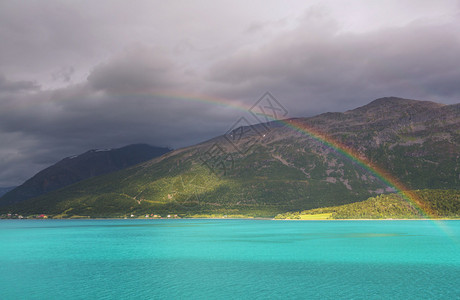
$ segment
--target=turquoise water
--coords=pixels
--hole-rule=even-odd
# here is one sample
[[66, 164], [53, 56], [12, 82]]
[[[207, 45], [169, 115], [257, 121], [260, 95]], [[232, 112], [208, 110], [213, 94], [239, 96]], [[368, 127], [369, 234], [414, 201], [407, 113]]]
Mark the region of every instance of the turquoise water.
[[247, 299], [344, 299], [460, 299], [460, 221], [282, 221], [260, 220], [196, 220], [0, 220], [0, 299]]

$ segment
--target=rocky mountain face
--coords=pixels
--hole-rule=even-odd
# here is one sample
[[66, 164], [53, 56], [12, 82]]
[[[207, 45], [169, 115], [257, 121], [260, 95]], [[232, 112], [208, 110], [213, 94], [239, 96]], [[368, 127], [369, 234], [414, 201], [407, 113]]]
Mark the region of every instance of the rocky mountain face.
[[458, 189], [460, 185], [460, 104], [449, 105], [390, 97], [378, 99], [364, 106], [342, 113], [327, 113], [309, 118], [300, 118], [237, 128], [223, 135], [197, 145], [177, 150], [122, 171], [94, 178], [32, 200], [13, 208], [24, 213], [43, 212], [53, 214], [97, 216], [119, 216], [124, 214], [163, 213], [176, 213], [186, 215], [212, 214], [221, 215], [243, 214], [247, 216], [272, 216], [283, 212], [304, 210], [363, 201], [372, 196], [394, 192], [394, 186], [390, 185], [369, 168], [359, 163], [345, 151], [334, 149], [334, 144], [322, 141], [318, 136], [326, 137], [330, 141], [335, 141], [393, 177], [409, 189]]
[[21, 185], [5, 194], [0, 200], [0, 205], [7, 205], [24, 201], [31, 198], [62, 188], [82, 180], [120, 170], [151, 159], [171, 151], [171, 149], [159, 147], [155, 147], [144, 144], [136, 144], [116, 149], [98, 150], [91, 150], [80, 155], [65, 158], [57, 163], [41, 171]]

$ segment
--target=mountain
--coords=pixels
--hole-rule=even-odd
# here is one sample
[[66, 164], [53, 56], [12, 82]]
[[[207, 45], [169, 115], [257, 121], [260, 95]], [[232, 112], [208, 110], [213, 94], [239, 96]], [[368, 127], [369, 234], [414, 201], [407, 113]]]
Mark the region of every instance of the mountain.
[[10, 191], [16, 187], [0, 187], [0, 197]]
[[0, 198], [0, 205], [7, 205], [21, 202], [64, 187], [88, 178], [105, 174], [129, 167], [162, 155], [172, 150], [168, 148], [156, 147], [144, 144], [135, 144], [116, 149], [96, 150], [91, 150], [79, 155], [65, 158], [53, 165], [41, 171], [21, 185], [8, 192]]
[[399, 187], [406, 189], [458, 189], [460, 185], [460, 104], [450, 105], [391, 97], [376, 100], [364, 106], [345, 112], [327, 113], [308, 118], [299, 118], [235, 128], [223, 135], [197, 145], [177, 150], [130, 168], [84, 181], [7, 209], [24, 214], [44, 213], [66, 217], [74, 216], [111, 217], [147, 214], [177, 214], [185, 216], [221, 215], [238, 215], [272, 217], [280, 213], [343, 205], [362, 201], [382, 194], [395, 192], [395, 188], [390, 182], [400, 182]]

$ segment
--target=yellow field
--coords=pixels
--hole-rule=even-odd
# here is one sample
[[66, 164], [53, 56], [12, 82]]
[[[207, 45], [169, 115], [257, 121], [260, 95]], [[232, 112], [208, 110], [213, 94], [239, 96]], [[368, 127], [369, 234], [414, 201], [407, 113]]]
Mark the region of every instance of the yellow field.
[[300, 217], [301, 220], [323, 220], [330, 219], [332, 215], [332, 213], [325, 213], [321, 214], [301, 214]]

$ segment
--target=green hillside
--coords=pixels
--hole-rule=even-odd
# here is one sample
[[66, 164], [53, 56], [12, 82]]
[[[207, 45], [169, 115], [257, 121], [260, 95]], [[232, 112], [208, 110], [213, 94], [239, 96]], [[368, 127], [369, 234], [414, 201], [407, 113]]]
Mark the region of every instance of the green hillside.
[[436, 213], [435, 215], [424, 215], [417, 206], [406, 200], [398, 194], [381, 195], [369, 198], [365, 201], [339, 206], [314, 209], [300, 212], [293, 212], [280, 214], [275, 217], [277, 219], [309, 220], [320, 219], [411, 219], [424, 217], [437, 218], [460, 218], [460, 190], [420, 190], [415, 192], [422, 202], [432, 211]]
[[329, 113], [309, 118], [296, 119], [242, 128], [243, 135], [234, 138], [241, 128], [203, 143], [174, 151], [160, 157], [124, 170], [87, 180], [10, 207], [2, 208], [0, 212], [13, 212], [27, 215], [41, 213], [63, 216], [120, 217], [128, 215], [161, 214], [178, 214], [182, 216], [223, 215], [239, 215], [259, 217], [272, 217], [280, 213], [343, 205], [394, 192], [394, 189], [365, 168], [307, 134], [292, 129], [292, 124], [304, 128], [310, 128], [323, 133], [352, 149], [392, 175], [410, 189], [457, 189], [460, 185], [460, 105], [443, 105], [431, 102], [391, 98], [382, 98], [362, 107], [342, 113]]

